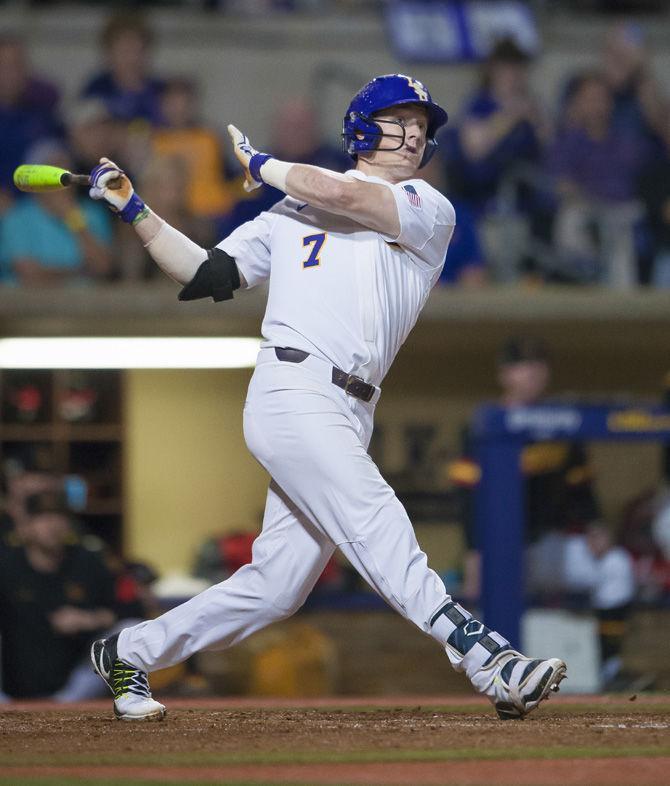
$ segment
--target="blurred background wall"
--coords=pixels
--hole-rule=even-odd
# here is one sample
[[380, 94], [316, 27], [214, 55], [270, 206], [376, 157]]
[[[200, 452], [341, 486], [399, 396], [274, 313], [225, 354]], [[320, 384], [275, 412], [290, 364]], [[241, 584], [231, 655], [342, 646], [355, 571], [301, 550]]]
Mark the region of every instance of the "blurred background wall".
[[256, 531], [261, 521], [267, 480], [265, 474], [246, 449], [242, 433], [242, 408], [250, 373], [246, 370], [146, 371], [127, 371], [126, 384], [126, 534], [126, 547], [130, 555], [152, 563], [161, 572], [187, 572], [198, 547], [208, 537], [221, 532]]

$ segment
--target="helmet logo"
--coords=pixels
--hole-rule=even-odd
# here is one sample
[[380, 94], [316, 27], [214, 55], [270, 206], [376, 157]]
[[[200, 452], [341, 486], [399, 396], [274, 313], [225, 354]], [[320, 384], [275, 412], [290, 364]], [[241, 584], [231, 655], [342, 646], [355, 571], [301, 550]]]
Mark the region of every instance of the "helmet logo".
[[429, 99], [428, 93], [425, 87], [421, 82], [410, 77], [404, 77], [407, 79], [409, 87], [414, 90], [420, 101], [428, 101]]

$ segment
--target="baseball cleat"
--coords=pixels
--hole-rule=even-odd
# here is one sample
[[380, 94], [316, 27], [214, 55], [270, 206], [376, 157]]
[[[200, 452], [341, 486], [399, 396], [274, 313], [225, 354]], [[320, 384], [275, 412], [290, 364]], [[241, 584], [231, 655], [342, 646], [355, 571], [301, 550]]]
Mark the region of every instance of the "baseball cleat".
[[496, 664], [499, 669], [493, 684], [493, 693], [490, 697], [501, 720], [522, 719], [539, 705], [541, 701], [548, 698], [552, 692], [558, 692], [560, 683], [566, 676], [566, 665], [564, 661], [554, 658], [544, 660], [527, 658], [514, 651], [507, 651]]
[[95, 671], [108, 685], [114, 696], [114, 713], [117, 720], [132, 721], [162, 721], [166, 713], [165, 706], [154, 700], [150, 691], [147, 673], [131, 665], [118, 658], [116, 645], [118, 634], [109, 638], [95, 641], [91, 648], [91, 660]]

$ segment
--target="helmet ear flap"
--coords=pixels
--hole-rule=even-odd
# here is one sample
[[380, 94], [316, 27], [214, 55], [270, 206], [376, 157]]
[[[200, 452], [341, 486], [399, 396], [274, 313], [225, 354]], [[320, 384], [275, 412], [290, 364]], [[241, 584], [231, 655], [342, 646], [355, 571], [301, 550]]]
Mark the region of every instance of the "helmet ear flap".
[[433, 138], [427, 138], [426, 143], [421, 161], [418, 168], [421, 169], [430, 161], [434, 154], [438, 146], [437, 141]]

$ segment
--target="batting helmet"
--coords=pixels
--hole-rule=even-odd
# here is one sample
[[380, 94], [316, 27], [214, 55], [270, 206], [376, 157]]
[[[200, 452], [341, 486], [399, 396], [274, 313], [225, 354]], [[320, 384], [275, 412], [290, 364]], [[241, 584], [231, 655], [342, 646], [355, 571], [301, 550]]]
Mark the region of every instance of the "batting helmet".
[[[344, 117], [342, 134], [344, 151], [356, 160], [359, 153], [373, 151], [377, 148], [384, 134], [379, 124], [375, 121], [373, 116], [376, 112], [393, 107], [409, 104], [415, 104], [425, 108], [428, 115], [427, 142], [419, 168], [423, 167], [431, 158], [437, 146], [435, 135], [438, 129], [447, 122], [448, 117], [446, 111], [433, 101], [428, 91], [422, 83], [408, 76], [400, 74], [389, 74], [374, 78], [363, 87], [353, 98]], [[405, 132], [402, 124], [392, 120], [402, 129], [402, 135], [388, 135], [401, 140], [396, 149], [402, 148], [405, 140]]]

